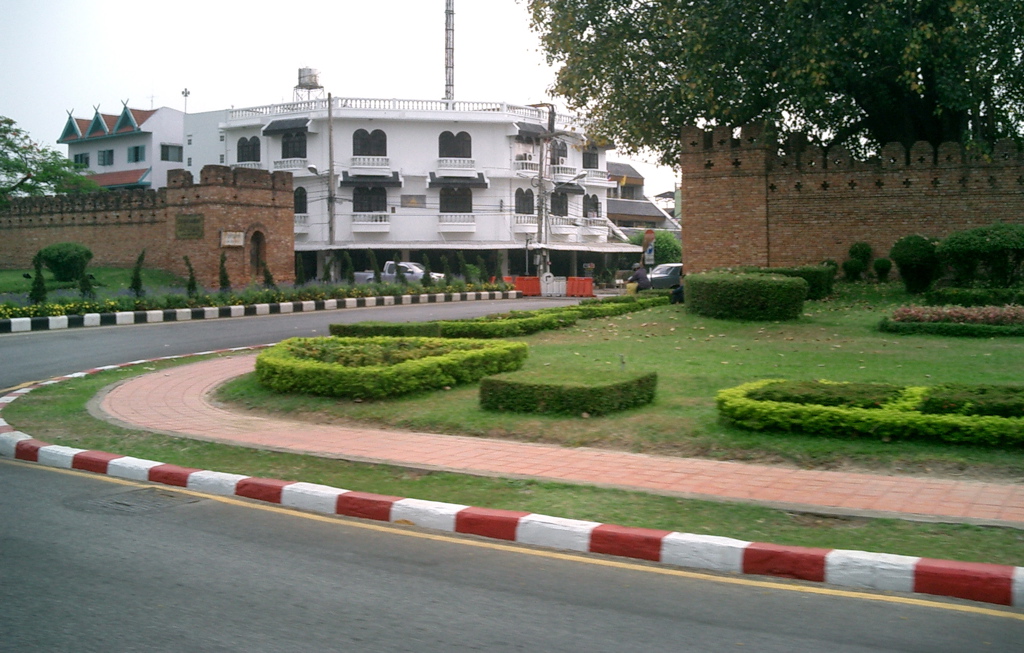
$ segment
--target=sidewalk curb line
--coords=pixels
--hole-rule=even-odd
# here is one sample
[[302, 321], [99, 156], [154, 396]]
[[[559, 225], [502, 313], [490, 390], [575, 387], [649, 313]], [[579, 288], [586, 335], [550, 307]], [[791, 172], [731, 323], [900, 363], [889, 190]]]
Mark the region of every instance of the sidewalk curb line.
[[0, 334], [100, 326], [115, 326], [281, 314], [343, 309], [486, 300], [516, 299], [524, 297], [520, 291], [482, 291], [457, 293], [428, 293], [412, 295], [368, 297], [340, 299], [190, 308], [149, 310], [38, 317], [5, 318], [0, 320]]
[[[132, 480], [159, 483], [216, 495], [242, 497], [318, 513], [384, 521], [570, 551], [610, 555], [708, 571], [780, 577], [858, 589], [926, 594], [1024, 608], [1024, 567], [952, 561], [860, 551], [786, 546], [746, 541], [725, 537], [621, 526], [516, 511], [485, 508], [352, 491], [316, 484], [252, 477], [173, 465], [111, 453], [49, 444], [19, 431], [0, 417], [0, 456], [59, 468], [80, 470]], [[0, 396], [0, 416], [4, 407], [33, 389], [107, 370], [194, 356], [256, 350], [268, 345], [201, 352], [183, 356], [169, 356], [101, 367], [55, 378]]]

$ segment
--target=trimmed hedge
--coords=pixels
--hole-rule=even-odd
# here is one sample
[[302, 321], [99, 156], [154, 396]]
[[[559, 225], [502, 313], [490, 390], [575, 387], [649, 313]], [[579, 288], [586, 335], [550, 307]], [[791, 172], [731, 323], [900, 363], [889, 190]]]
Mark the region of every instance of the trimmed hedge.
[[597, 416], [638, 407], [652, 402], [656, 393], [657, 373], [647, 373], [624, 376], [613, 382], [589, 385], [570, 384], [566, 385], [538, 382], [525, 379], [519, 374], [514, 373], [487, 377], [480, 381], [480, 406], [487, 410], [523, 413], [544, 413]]
[[955, 414], [927, 414], [917, 410], [930, 389], [926, 387], [905, 387], [897, 398], [877, 408], [865, 408], [755, 400], [749, 395], [773, 384], [787, 382], [776, 379], [766, 379], [719, 391], [715, 397], [719, 413], [739, 426], [754, 430], [796, 431], [819, 435], [849, 434], [886, 440], [925, 440], [993, 446], [1024, 446], [1024, 418], [989, 416], [971, 416]]
[[925, 303], [932, 306], [955, 305], [967, 307], [982, 306], [1004, 306], [1013, 304], [1024, 305], [1024, 288], [993, 288], [989, 289], [975, 288], [943, 288], [927, 291], [924, 296]]
[[1024, 325], [996, 325], [943, 322], [899, 322], [886, 317], [881, 320], [878, 326], [879, 331], [903, 335], [931, 335], [957, 337], [975, 337], [979, 338], [998, 337], [1019, 337], [1024, 336]]
[[808, 283], [803, 278], [761, 273], [752, 274], [721, 272], [689, 274], [684, 281], [687, 311], [699, 315], [712, 318], [766, 321], [796, 319], [803, 313], [803, 300], [807, 297]]
[[72, 242], [64, 242], [49, 245], [39, 250], [37, 254], [45, 265], [53, 274], [56, 281], [61, 282], [69, 282], [79, 280], [85, 273], [86, 267], [93, 257], [92, 251], [83, 244]]
[[368, 321], [350, 324], [329, 324], [329, 333], [336, 337], [370, 337], [377, 336], [400, 337], [441, 337], [440, 323], [436, 322], [410, 323], [395, 323], [375, 321]]
[[[433, 338], [340, 338], [295, 338], [284, 341], [259, 353], [256, 362], [256, 378], [262, 385], [278, 392], [296, 392], [338, 397], [379, 399], [476, 381], [485, 376], [520, 369], [527, 356], [527, 344], [506, 341]], [[444, 355], [433, 355], [405, 360], [392, 364], [379, 362], [375, 357], [375, 349], [399, 350], [407, 352], [418, 348], [444, 351]], [[365, 354], [368, 361], [362, 365], [345, 365], [324, 360], [345, 355], [347, 361]]]
[[455, 338], [500, 338], [527, 335], [541, 331], [563, 328], [575, 324], [578, 318], [577, 313], [567, 310], [560, 310], [543, 313], [526, 311], [466, 320], [437, 322], [442, 337]]
[[814, 265], [786, 268], [770, 268], [748, 267], [742, 268], [738, 271], [747, 273], [770, 274], [803, 278], [808, 284], [807, 300], [823, 300], [833, 293], [835, 279], [838, 268], [838, 264], [833, 261], [819, 265]]

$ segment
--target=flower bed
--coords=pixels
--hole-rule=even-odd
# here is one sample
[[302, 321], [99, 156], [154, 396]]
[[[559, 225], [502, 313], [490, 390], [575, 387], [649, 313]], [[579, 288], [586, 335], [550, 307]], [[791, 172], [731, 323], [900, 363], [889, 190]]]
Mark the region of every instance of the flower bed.
[[1006, 306], [906, 306], [895, 309], [891, 317], [883, 319], [879, 325], [879, 329], [886, 332], [905, 334], [922, 334], [975, 337], [1012, 336], [1024, 336], [1024, 306], [1010, 305]]

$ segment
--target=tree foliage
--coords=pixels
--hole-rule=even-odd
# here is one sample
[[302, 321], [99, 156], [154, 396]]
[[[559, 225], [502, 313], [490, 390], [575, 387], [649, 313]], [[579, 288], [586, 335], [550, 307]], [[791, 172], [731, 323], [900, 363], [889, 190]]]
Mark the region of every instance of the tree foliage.
[[1024, 68], [1020, 44], [1024, 41], [1024, 0], [620, 0], [526, 0], [549, 62], [560, 67], [552, 90], [591, 120], [590, 134], [614, 141], [621, 152], [656, 152], [667, 166], [678, 164], [680, 128], [691, 125], [735, 126], [764, 120], [782, 132], [805, 131], [821, 145], [844, 144], [854, 149], [872, 149], [889, 142], [988, 141], [1020, 133], [1024, 104]]
[[0, 115], [0, 209], [5, 207], [9, 198], [24, 196], [34, 196], [63, 193], [91, 192], [101, 188], [94, 182], [80, 173], [81, 167], [59, 153], [31, 140], [28, 134], [17, 126], [14, 120]]

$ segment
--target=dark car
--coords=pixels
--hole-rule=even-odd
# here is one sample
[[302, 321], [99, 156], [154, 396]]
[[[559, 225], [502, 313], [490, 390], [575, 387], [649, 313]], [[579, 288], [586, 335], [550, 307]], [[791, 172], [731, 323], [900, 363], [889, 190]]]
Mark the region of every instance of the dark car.
[[683, 263], [666, 263], [657, 266], [652, 270], [649, 276], [652, 283], [652, 288], [657, 289], [669, 289], [680, 285], [683, 274]]

